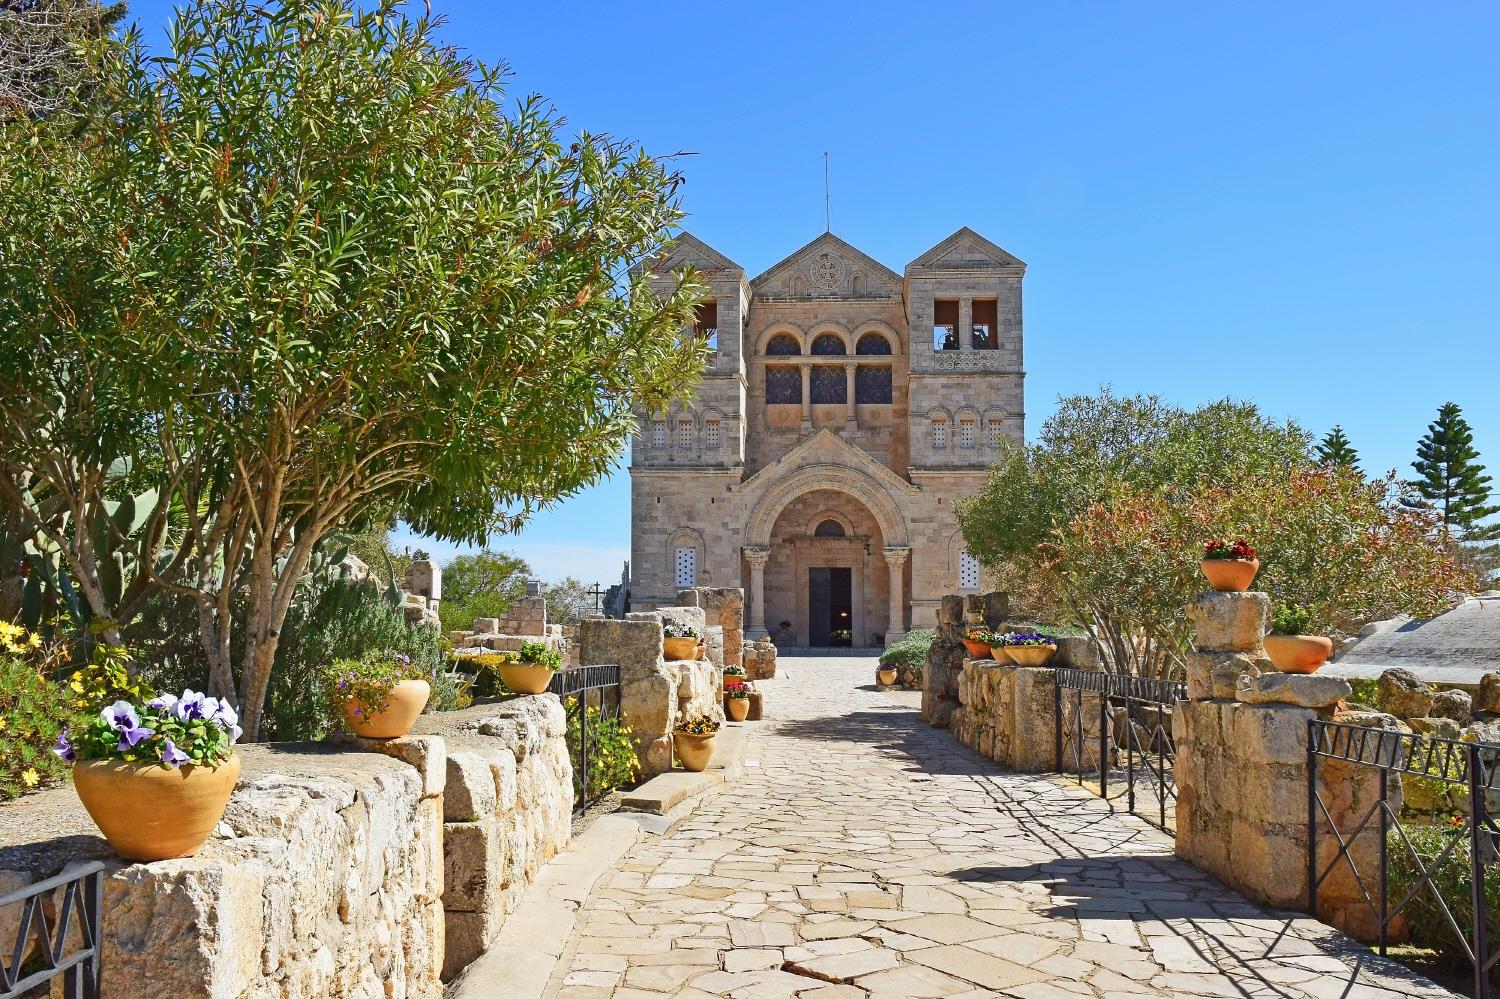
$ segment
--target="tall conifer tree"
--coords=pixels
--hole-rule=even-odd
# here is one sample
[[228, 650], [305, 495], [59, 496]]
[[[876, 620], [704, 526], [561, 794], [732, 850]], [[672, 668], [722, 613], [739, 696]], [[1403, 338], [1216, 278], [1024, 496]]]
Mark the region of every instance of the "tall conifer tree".
[[1319, 464], [1326, 467], [1341, 466], [1358, 470], [1359, 455], [1340, 425], [1335, 425], [1314, 448]]
[[1486, 519], [1500, 512], [1500, 505], [1490, 505], [1491, 479], [1478, 461], [1479, 453], [1474, 447], [1472, 430], [1456, 403], [1448, 402], [1440, 407], [1436, 420], [1429, 424], [1428, 432], [1418, 443], [1418, 460], [1412, 464], [1419, 476], [1412, 484], [1427, 503], [1440, 514], [1444, 525], [1458, 541], [1485, 542], [1500, 539], [1500, 523], [1482, 524]]

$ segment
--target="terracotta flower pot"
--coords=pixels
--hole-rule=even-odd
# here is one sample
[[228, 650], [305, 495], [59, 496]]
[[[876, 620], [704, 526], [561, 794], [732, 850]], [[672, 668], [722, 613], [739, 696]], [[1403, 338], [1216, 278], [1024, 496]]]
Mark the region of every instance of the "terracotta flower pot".
[[1307, 674], [1315, 672], [1332, 654], [1332, 641], [1329, 637], [1302, 635], [1272, 635], [1265, 636], [1264, 645], [1268, 656], [1279, 671], [1284, 673]]
[[749, 710], [749, 698], [730, 698], [728, 701], [728, 713], [731, 719], [735, 721], [742, 721], [746, 720]]
[[706, 769], [712, 757], [715, 743], [716, 733], [705, 735], [695, 735], [676, 731], [674, 735], [674, 748], [684, 770], [691, 772], [701, 772]]
[[990, 644], [986, 642], [974, 641], [966, 638], [962, 640], [971, 658], [977, 659], [988, 658], [992, 656], [992, 648]]
[[1056, 646], [1037, 645], [1037, 646], [1005, 646], [1005, 652], [1008, 658], [1015, 664], [1022, 667], [1042, 667], [1056, 654]]
[[217, 767], [189, 765], [174, 770], [162, 764], [134, 763], [115, 760], [85, 760], [73, 767], [73, 783], [81, 801], [113, 849], [124, 858], [137, 861], [156, 861], [191, 855], [202, 846], [222, 816], [241, 770], [240, 758], [237, 753]]
[[1200, 563], [1202, 571], [1215, 591], [1224, 592], [1246, 592], [1254, 579], [1260, 566], [1258, 559], [1205, 559]]
[[544, 693], [551, 681], [554, 672], [550, 667], [512, 662], [499, 666], [499, 672], [507, 688], [514, 693], [532, 695]]
[[402, 680], [394, 686], [383, 709], [372, 711], [356, 698], [346, 701], [343, 706], [345, 716], [353, 733], [364, 738], [383, 739], [399, 738], [407, 734], [425, 706], [430, 695], [430, 686], [425, 680]]
[[885, 687], [892, 686], [896, 680], [897, 671], [894, 669], [881, 668], [877, 670], [877, 680], [879, 685]]
[[699, 639], [695, 638], [679, 638], [665, 637], [663, 641], [664, 658], [668, 660], [693, 660], [698, 658]]

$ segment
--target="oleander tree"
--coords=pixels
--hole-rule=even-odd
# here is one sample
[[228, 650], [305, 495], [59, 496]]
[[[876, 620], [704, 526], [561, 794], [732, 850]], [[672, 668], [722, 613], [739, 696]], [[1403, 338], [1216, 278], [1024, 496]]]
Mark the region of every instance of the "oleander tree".
[[1317, 626], [1334, 635], [1352, 634], [1366, 621], [1404, 612], [1425, 615], [1439, 612], [1475, 583], [1455, 558], [1430, 513], [1405, 505], [1408, 489], [1392, 477], [1370, 482], [1355, 468], [1314, 464], [1303, 429], [1265, 419], [1253, 405], [1226, 400], [1193, 409], [1173, 407], [1154, 397], [1118, 397], [1106, 390], [1097, 396], [1064, 398], [1033, 446], [1007, 445], [982, 492], [958, 506], [967, 548], [993, 569], [1020, 605], [1050, 623], [1082, 626], [1100, 643], [1112, 670], [1147, 676], [1177, 676], [1192, 640], [1186, 605], [1206, 587], [1198, 567], [1205, 540], [1245, 538], [1253, 544], [1262, 563], [1255, 588], [1269, 590], [1277, 601], [1308, 606]]
[[701, 289], [685, 271], [665, 299], [653, 293], [639, 266], [662, 252], [681, 216], [672, 164], [629, 143], [594, 134], [563, 135], [564, 123], [541, 97], [511, 98], [502, 73], [437, 42], [434, 20], [398, 1], [290, 0], [274, 5], [212, 0], [180, 7], [161, 56], [149, 55], [135, 32], [97, 44], [89, 126], [81, 137], [39, 118], [8, 119], [0, 142], [0, 400], [0, 496], [51, 550], [96, 620], [123, 622], [163, 591], [193, 599], [212, 691], [238, 703], [249, 735], [257, 734], [280, 631], [300, 581], [324, 538], [397, 511], [417, 532], [477, 544], [600, 477], [619, 460], [639, 407], [661, 408], [695, 379], [704, 355], [686, 329]]

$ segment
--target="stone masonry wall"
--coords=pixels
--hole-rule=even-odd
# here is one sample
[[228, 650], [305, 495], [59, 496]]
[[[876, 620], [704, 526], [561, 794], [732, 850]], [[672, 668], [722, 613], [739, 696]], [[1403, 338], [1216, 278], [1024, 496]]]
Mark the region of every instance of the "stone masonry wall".
[[943, 595], [937, 611], [936, 635], [929, 649], [923, 676], [922, 717], [934, 727], [949, 727], [951, 715], [960, 705], [958, 683], [967, 654], [962, 639], [968, 626], [978, 626], [999, 629], [1007, 616], [1009, 607], [1008, 597], [1002, 593]]
[[[571, 825], [572, 778], [563, 736], [563, 713], [555, 697], [547, 695], [421, 718], [418, 734], [386, 742], [352, 740], [345, 744], [268, 744], [241, 746], [242, 775], [217, 832], [194, 857], [148, 864], [126, 863], [107, 848], [70, 787], [54, 789], [0, 806], [0, 893], [58, 873], [71, 863], [97, 858], [106, 861], [102, 999], [157, 995], [180, 999], [439, 999], [443, 978], [477, 955], [476, 940], [489, 941], [538, 867], [568, 841]], [[14, 912], [0, 912], [0, 939], [14, 932]]]
[[551, 694], [476, 705], [466, 710], [425, 715], [418, 721], [417, 731], [440, 737], [447, 747], [443, 802], [445, 953], [441, 978], [450, 980], [491, 945], [541, 865], [558, 853], [570, 840], [573, 798], [573, 771], [565, 740], [566, 718], [562, 704]]
[[[1178, 787], [1176, 853], [1259, 903], [1286, 908], [1307, 908], [1308, 728], [1313, 718], [1385, 728], [1395, 720], [1378, 713], [1340, 711], [1350, 684], [1334, 676], [1279, 674], [1264, 656], [1263, 641], [1271, 601], [1264, 593], [1205, 593], [1189, 610], [1196, 630], [1196, 653], [1189, 659], [1189, 700], [1177, 704], [1173, 719]], [[1347, 834], [1378, 798], [1378, 771], [1372, 767], [1320, 761], [1317, 788], [1334, 820]], [[1319, 889], [1318, 916], [1360, 938], [1371, 939], [1375, 926], [1348, 864], [1338, 863]], [[1361, 835], [1352, 841], [1349, 855], [1360, 871], [1378, 872], [1378, 835]], [[1338, 847], [1326, 815], [1318, 813], [1319, 871], [1335, 859]]]

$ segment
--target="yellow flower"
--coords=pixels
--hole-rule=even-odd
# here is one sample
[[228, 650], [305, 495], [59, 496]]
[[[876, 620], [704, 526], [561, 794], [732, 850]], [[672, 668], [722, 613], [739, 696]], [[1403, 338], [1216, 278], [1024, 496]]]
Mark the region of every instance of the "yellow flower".
[[27, 787], [35, 787], [40, 780], [40, 776], [34, 768], [29, 768], [21, 774], [21, 778]]
[[34, 650], [40, 648], [42, 643], [42, 639], [39, 635], [32, 633], [27, 639], [26, 643], [29, 648]]
[[5, 717], [0, 717], [0, 731], [4, 731], [8, 726], [8, 721]]

